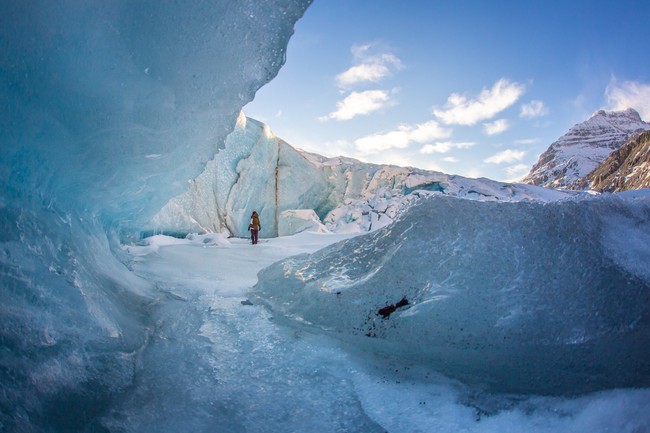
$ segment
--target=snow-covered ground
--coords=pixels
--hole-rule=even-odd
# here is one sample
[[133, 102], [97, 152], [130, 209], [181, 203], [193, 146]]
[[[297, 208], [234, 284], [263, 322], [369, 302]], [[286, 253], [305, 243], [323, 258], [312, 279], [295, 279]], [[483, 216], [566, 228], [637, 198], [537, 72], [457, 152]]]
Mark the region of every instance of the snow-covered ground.
[[440, 375], [433, 368], [402, 359], [368, 345], [340, 340], [311, 328], [286, 326], [262, 306], [249, 304], [247, 293], [256, 284], [258, 271], [283, 258], [302, 253], [311, 253], [352, 235], [304, 232], [293, 236], [265, 239], [253, 247], [248, 240], [214, 235], [202, 235], [183, 240], [160, 236], [149, 238], [146, 245], [126, 247], [135, 273], [155, 283], [162, 295], [153, 312], [156, 328], [151, 333], [149, 345], [138, 356], [138, 379], [134, 388], [101, 422], [113, 431], [161, 432], [200, 431], [251, 432], [545, 432], [647, 432], [650, 425], [650, 390], [611, 390], [574, 398], [556, 397], [494, 395]]

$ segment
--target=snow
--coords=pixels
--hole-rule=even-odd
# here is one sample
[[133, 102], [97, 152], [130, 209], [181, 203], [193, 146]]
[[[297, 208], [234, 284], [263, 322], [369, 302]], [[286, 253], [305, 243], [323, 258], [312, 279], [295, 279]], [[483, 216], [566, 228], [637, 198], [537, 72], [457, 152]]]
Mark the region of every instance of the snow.
[[[557, 397], [487, 392], [484, 386], [469, 385], [442, 375], [432, 365], [393, 352], [376, 339], [365, 337], [349, 341], [313, 326], [304, 316], [297, 326], [290, 324], [284, 316], [272, 313], [250, 296], [259, 272], [276, 261], [284, 259], [298, 263], [305, 257], [329, 246], [339, 248], [340, 241], [364, 241], [364, 236], [303, 231], [297, 235], [266, 239], [254, 246], [246, 239], [230, 238], [223, 242], [212, 242], [210, 235], [180, 240], [157, 235], [142, 244], [126, 247], [135, 273], [152, 281], [167, 294], [167, 306], [157, 310], [156, 320], [160, 323], [151, 338], [149, 351], [157, 356], [142, 355], [142, 370], [148, 372], [125, 401], [118, 405], [103, 422], [114, 430], [146, 432], [201, 430], [218, 425], [225, 431], [274, 432], [298, 431], [419, 432], [423, 431], [492, 433], [501, 432], [641, 432], [650, 425], [650, 416], [644, 409], [650, 402], [650, 389], [598, 391], [577, 397]], [[183, 365], [169, 364], [159, 359], [178, 349], [183, 350]], [[181, 317], [192, 312], [194, 319], [192, 326], [187, 330]], [[315, 277], [305, 268], [302, 279], [309, 281]], [[161, 381], [160, 377], [172, 377], [171, 381]], [[199, 376], [187, 370], [199, 369]]]

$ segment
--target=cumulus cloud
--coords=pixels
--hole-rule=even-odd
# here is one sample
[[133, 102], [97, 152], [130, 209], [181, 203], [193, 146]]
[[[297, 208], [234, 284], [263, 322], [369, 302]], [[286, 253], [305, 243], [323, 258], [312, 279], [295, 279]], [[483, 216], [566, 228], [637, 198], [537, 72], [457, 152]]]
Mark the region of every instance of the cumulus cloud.
[[355, 65], [336, 76], [337, 83], [339, 87], [346, 88], [360, 83], [369, 82], [378, 82], [388, 76], [392, 75], [393, 71], [401, 69], [403, 66], [401, 60], [396, 56], [389, 52], [373, 53], [374, 47], [371, 43], [363, 45], [356, 45], [352, 47], [352, 52], [355, 58]]
[[437, 121], [433, 120], [412, 127], [409, 136], [411, 141], [422, 143], [432, 140], [450, 137], [452, 132], [451, 129], [442, 128]]
[[521, 96], [525, 90], [525, 86], [521, 84], [502, 78], [495, 83], [491, 89], [483, 89], [477, 97], [473, 99], [469, 99], [462, 95], [455, 93], [449, 96], [444, 109], [435, 109], [433, 114], [446, 124], [473, 125], [483, 120], [491, 119], [499, 113], [514, 104]]
[[386, 65], [380, 64], [362, 64], [360, 65], [354, 66], [336, 77], [338, 85], [341, 87], [346, 87], [361, 82], [369, 81], [374, 82], [378, 82], [383, 78], [390, 74], [390, 70]]
[[485, 134], [490, 135], [496, 135], [506, 131], [509, 127], [509, 123], [508, 123], [507, 119], [500, 119], [493, 122], [484, 123], [484, 130]]
[[[389, 52], [378, 52], [373, 44], [354, 45], [351, 49], [356, 63], [347, 70], [337, 75], [336, 80], [342, 94], [346, 93], [356, 85], [366, 83], [377, 83], [403, 67], [402, 63], [398, 57]], [[335, 111], [325, 116], [320, 117], [321, 122], [328, 119], [343, 120], [349, 120], [360, 115], [365, 115], [390, 105], [390, 95], [388, 90], [367, 90], [365, 91], [355, 91], [351, 93], [344, 99], [337, 102]]]
[[400, 125], [397, 130], [381, 133], [374, 134], [355, 140], [355, 145], [358, 152], [363, 155], [369, 155], [378, 153], [393, 148], [405, 148], [412, 143], [425, 143], [432, 140], [448, 138], [453, 131], [441, 127], [438, 122], [433, 120], [415, 126], [409, 125]]
[[641, 117], [646, 121], [650, 121], [650, 84], [642, 83], [634, 81], [617, 82], [616, 78], [612, 78], [606, 89], [606, 96], [611, 110], [622, 110], [628, 108], [633, 108], [638, 111]]
[[457, 142], [459, 143], [455, 143], [455, 147], [459, 149], [467, 149], [473, 147], [478, 143], [475, 142]]
[[453, 147], [451, 142], [436, 142], [438, 143], [425, 145], [420, 149], [420, 153], [425, 154], [442, 153], [446, 153], [450, 151]]
[[523, 105], [522, 104], [519, 116], [523, 118], [533, 118], [540, 117], [544, 116], [548, 114], [548, 110], [542, 101], [536, 100], [535, 100]]
[[454, 149], [463, 149], [472, 147], [477, 144], [473, 142], [457, 142], [445, 141], [443, 142], [437, 142], [434, 144], [426, 144], [420, 149], [420, 153], [425, 154], [442, 153], [446, 153]]
[[484, 160], [485, 163], [499, 164], [504, 163], [514, 163], [520, 161], [525, 156], [526, 152], [517, 150], [508, 149], [503, 151], [489, 157]]
[[378, 110], [384, 107], [389, 103], [390, 99], [388, 92], [383, 90], [370, 90], [361, 92], [353, 92], [341, 101], [337, 102], [337, 110], [331, 113], [327, 116], [321, 118], [321, 120], [333, 119], [338, 120], [349, 120], [360, 115], [365, 115]]

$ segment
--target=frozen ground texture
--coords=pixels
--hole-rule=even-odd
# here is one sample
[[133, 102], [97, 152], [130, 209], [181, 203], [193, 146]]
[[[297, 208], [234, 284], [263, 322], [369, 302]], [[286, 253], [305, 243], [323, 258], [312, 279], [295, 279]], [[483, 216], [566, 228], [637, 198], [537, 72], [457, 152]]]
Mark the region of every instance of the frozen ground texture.
[[[344, 337], [319, 323], [314, 326], [302, 320], [288, 327], [286, 316], [259, 304], [251, 292], [258, 271], [287, 256], [302, 254], [312, 263], [321, 257], [320, 249], [328, 246], [349, 255], [372, 235], [358, 237], [305, 231], [295, 236], [269, 239], [253, 246], [246, 240], [203, 234], [184, 241], [159, 235], [134, 246], [125, 247], [133, 272], [153, 282], [166, 297], [151, 313], [156, 326], [138, 359], [140, 372], [136, 383], [101, 419], [101, 425], [113, 431], [161, 432], [190, 431], [271, 432], [474, 432], [478, 433], [517, 432], [644, 432], [650, 422], [650, 417], [644, 409], [650, 402], [648, 389], [612, 389], [581, 395], [538, 396], [487, 391], [492, 384], [476, 377], [469, 384], [440, 375], [439, 371], [445, 364], [413, 355], [413, 343], [425, 334], [418, 329], [403, 342], [390, 341], [388, 335]], [[259, 286], [275, 284], [283, 288], [282, 278], [273, 281], [267, 277], [276, 265], [262, 272]], [[392, 314], [388, 320], [401, 322], [406, 311], [418, 314], [412, 309]], [[381, 295], [369, 299], [375, 305], [383, 305]], [[348, 288], [341, 296], [354, 297], [354, 288]], [[572, 372], [555, 372], [549, 367], [548, 377]], [[329, 302], [322, 302], [322, 310], [329, 310]], [[522, 368], [520, 364], [510, 361], [511, 368]], [[497, 341], [497, 352], [507, 345]], [[283, 263], [294, 263], [301, 258], [293, 258]]]
[[[602, 390], [576, 397], [564, 388], [553, 397], [536, 397], [532, 394], [504, 395], [489, 383], [489, 371], [465, 381], [466, 370], [450, 371], [428, 354], [387, 336], [366, 337], [315, 319], [312, 326], [292, 326], [304, 308], [286, 312], [274, 304], [269, 269], [254, 292], [273, 309], [245, 302], [259, 270], [288, 255], [315, 252], [341, 235], [303, 233], [284, 247], [282, 237], [253, 246], [215, 234], [197, 236], [176, 246], [170, 238], [154, 238], [148, 245], [132, 246], [164, 203], [186, 191], [188, 180], [197, 178], [233, 129], [241, 109], [280, 68], [293, 27], [309, 1], [163, 1], [59, 2], [37, 1], [0, 3], [0, 234], [0, 430], [4, 432], [291, 432], [414, 432], [418, 431], [641, 432], [647, 430], [649, 397], [644, 371], [626, 373], [612, 386], [600, 368], [586, 378]], [[605, 201], [552, 206], [547, 216], [578, 225], [577, 214], [602, 221], [602, 231], [587, 223], [580, 233], [603, 234], [604, 241], [589, 240], [596, 251], [584, 251], [590, 265], [606, 263], [606, 271], [569, 262], [578, 276], [562, 271], [589, 306], [601, 308], [600, 294], [583, 285], [592, 271], [609, 276], [624, 292], [637, 297], [629, 281], [647, 285], [647, 214], [645, 204]], [[598, 310], [613, 327], [608, 331], [575, 302], [579, 317], [569, 323], [586, 324], [574, 334], [605, 342], [608, 335], [621, 335], [621, 342], [602, 349], [605, 367], [625, 349], [635, 356], [647, 331], [646, 301], [633, 305], [621, 297], [609, 310]], [[543, 231], [525, 241], [500, 230], [480, 237], [486, 221], [469, 221], [469, 227], [458, 227], [457, 254], [470, 259], [463, 251], [475, 239], [494, 239], [497, 234], [518, 244], [541, 242]], [[489, 212], [504, 230], [510, 213], [516, 222], [525, 215], [545, 229], [537, 215], [544, 209], [523, 202]], [[356, 263], [348, 276], [330, 249], [316, 271], [328, 266], [342, 277], [339, 286], [363, 273]], [[353, 260], [356, 250], [377, 267], [377, 256], [364, 252], [362, 241], [334, 247]], [[482, 191], [509, 191], [513, 186], [484, 181]], [[454, 215], [467, 206], [466, 201], [442, 202]], [[449, 275], [450, 282], [473, 282], [480, 276], [469, 271], [469, 276]], [[412, 297], [413, 313], [435, 306]], [[287, 290], [296, 291], [295, 272], [287, 275]], [[472, 255], [480, 270], [485, 270], [487, 257]], [[396, 310], [387, 320], [401, 323], [404, 310]], [[424, 277], [412, 266], [415, 288]], [[515, 290], [525, 307], [529, 292]], [[523, 245], [524, 253], [549, 248]], [[400, 297], [411, 286], [395, 286]], [[354, 311], [346, 310], [340, 315], [355, 320]], [[636, 379], [639, 387], [618, 389]], [[396, 301], [380, 296], [372, 304]], [[429, 262], [443, 270], [435, 254]], [[412, 239], [401, 244], [392, 236], [408, 253]], [[443, 235], [441, 246], [449, 250], [450, 243]], [[605, 214], [592, 216], [585, 207]], [[382, 246], [377, 237], [368, 247]], [[488, 309], [487, 322], [497, 314]], [[450, 269], [471, 271], [457, 264]], [[446, 379], [440, 371], [459, 378]], [[533, 380], [523, 389], [535, 389]], [[399, 353], [395, 347], [414, 351]]]

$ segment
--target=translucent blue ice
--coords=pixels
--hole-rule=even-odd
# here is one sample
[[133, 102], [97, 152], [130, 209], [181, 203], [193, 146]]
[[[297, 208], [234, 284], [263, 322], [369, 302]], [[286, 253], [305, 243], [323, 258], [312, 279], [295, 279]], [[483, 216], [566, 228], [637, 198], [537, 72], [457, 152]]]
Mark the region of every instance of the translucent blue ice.
[[275, 76], [285, 59], [285, 49], [296, 22], [310, 1], [174, 1], [162, 0], [88, 2], [36, 0], [0, 2], [0, 281], [0, 384], [0, 431], [78, 431], [91, 422], [113, 397], [133, 385], [136, 356], [153, 326], [147, 312], [157, 296], [151, 284], [132, 275], [116, 257], [118, 240], [138, 238], [138, 231], [168, 199], [186, 190], [187, 180], [197, 176], [224, 141], [242, 107], [252, 99], [256, 90]]

